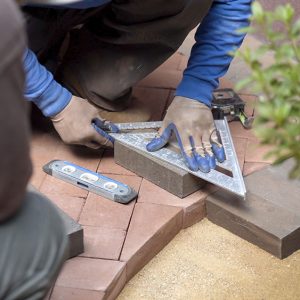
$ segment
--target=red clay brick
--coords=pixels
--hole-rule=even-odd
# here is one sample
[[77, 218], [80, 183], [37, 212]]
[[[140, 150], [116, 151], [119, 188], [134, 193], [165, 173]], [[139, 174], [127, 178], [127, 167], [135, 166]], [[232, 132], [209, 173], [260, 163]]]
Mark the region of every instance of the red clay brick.
[[49, 133], [49, 134], [36, 135], [33, 139], [32, 156], [33, 166], [34, 172], [31, 181], [32, 185], [39, 189], [40, 189], [43, 182], [46, 178], [46, 174], [43, 172], [42, 168], [45, 164], [54, 159], [58, 159], [65, 160], [72, 162], [81, 166], [95, 171], [98, 165], [101, 158], [101, 152], [92, 151], [84, 147], [80, 147], [70, 146], [64, 144], [58, 141], [54, 136]]
[[179, 68], [180, 62], [181, 64], [182, 57], [184, 57], [184, 55], [177, 52], [174, 54], [166, 61], [160, 66], [156, 69], [159, 70], [166, 70], [164, 71], [173, 70], [178, 70]]
[[105, 298], [105, 293], [101, 291], [88, 290], [84, 289], [70, 288], [65, 287], [55, 286], [50, 299], [53, 300], [85, 300], [83, 299], [90, 300], [101, 300]]
[[58, 147], [60, 142], [58, 138], [52, 133], [43, 133], [34, 131], [32, 134], [31, 143], [31, 156], [33, 167], [33, 174], [30, 180], [30, 182], [36, 189], [40, 189], [41, 186], [47, 175], [43, 172], [42, 167], [51, 160], [52, 160]]
[[182, 78], [182, 71], [172, 70], [168, 71], [162, 70], [157, 70], [155, 71], [149, 75], [138, 84], [138, 86], [145, 87], [159, 88], [176, 89], [177, 85], [178, 85]]
[[178, 207], [183, 209], [184, 212], [183, 217], [183, 229], [194, 224], [203, 219], [205, 216], [204, 200], [207, 196], [207, 194], [200, 190], [182, 199], [174, 195], [155, 185], [147, 180], [143, 179], [140, 190], [138, 201], [138, 203], [148, 203], [165, 205]]
[[[126, 230], [128, 227], [131, 215], [134, 207], [135, 200], [128, 204], [122, 204], [106, 199], [95, 194], [90, 193], [83, 208], [82, 212], [79, 219], [79, 223], [83, 225], [98, 226], [98, 227], [111, 228]], [[136, 178], [133, 176], [126, 176], [131, 177]]]
[[106, 291], [105, 296], [105, 300], [115, 300], [120, 293], [124, 287], [126, 283], [127, 278], [126, 269], [124, 271], [118, 279], [114, 281], [110, 288]]
[[46, 173], [42, 170], [42, 166], [38, 166], [34, 164], [34, 160], [33, 163], [33, 173], [31, 178], [30, 179], [30, 183], [38, 190], [39, 190], [42, 184], [46, 177]]
[[151, 120], [156, 121], [162, 120], [162, 116], [168, 100], [169, 96], [169, 90], [165, 89], [136, 87], [133, 92], [133, 96], [137, 98], [139, 102], [143, 103], [143, 106], [147, 108], [151, 113]]
[[118, 260], [120, 255], [123, 243], [125, 239], [126, 231], [117, 229], [112, 229], [100, 227], [88, 226], [83, 226], [84, 232], [84, 245], [85, 249], [84, 253], [79, 256], [86, 257], [107, 259]]
[[82, 212], [79, 219], [79, 223], [83, 225], [97, 226], [99, 227], [112, 228], [126, 230], [129, 224], [130, 219], [134, 206], [134, 201], [126, 205], [120, 204], [93, 194], [90, 194], [87, 199]]
[[[85, 225], [96, 226], [100, 227], [127, 230], [132, 213], [134, 207], [135, 201], [131, 202], [132, 203], [126, 205], [114, 202], [114, 201], [106, 199], [95, 194], [90, 193], [87, 199], [82, 212], [79, 220], [80, 224]], [[129, 185], [138, 191], [141, 182], [141, 178], [135, 176], [131, 176], [113, 175], [109, 174], [110, 177], [117, 180]]]
[[231, 121], [233, 122], [229, 122], [229, 126], [231, 134], [233, 137], [242, 138], [246, 138], [254, 140], [258, 140], [258, 138], [254, 135], [253, 130], [244, 128], [240, 121]]
[[82, 289], [76, 288], [72, 288], [60, 286], [55, 285], [52, 294], [50, 299], [50, 292], [47, 299], [56, 300], [80, 300], [84, 299], [93, 300], [99, 300], [103, 299], [108, 300], [115, 300], [122, 289], [125, 285], [126, 281], [126, 272], [124, 268], [120, 276], [116, 276], [112, 281], [108, 288], [105, 292], [101, 291], [94, 290], [81, 288]]
[[86, 200], [82, 198], [65, 195], [61, 195], [56, 193], [52, 194], [48, 194], [49, 199], [53, 202], [61, 209], [73, 219], [77, 221], [78, 221], [81, 212], [85, 201]]
[[34, 165], [41, 166], [42, 166], [50, 161], [54, 156], [57, 150], [60, 143], [62, 143], [57, 136], [53, 133], [46, 133], [34, 132], [31, 139], [31, 156], [34, 163]]
[[239, 163], [241, 171], [242, 170], [243, 170], [244, 163], [245, 159], [245, 155], [247, 147], [247, 139], [243, 138], [232, 137], [234, 138], [233, 139], [235, 149]]
[[77, 257], [67, 261], [57, 279], [56, 284], [57, 287], [73, 288], [78, 289], [102, 292], [110, 291], [117, 283], [119, 279], [125, 280], [124, 279], [121, 273], [125, 272], [125, 263], [123, 262], [110, 260], [96, 259]]
[[137, 203], [134, 210], [121, 256], [121, 261], [127, 261], [127, 281], [135, 274], [169, 242], [170, 242], [175, 235], [179, 232], [182, 227], [182, 222], [183, 210], [180, 208], [169, 206], [144, 203]]
[[103, 150], [95, 150], [82, 146], [72, 146], [61, 143], [57, 148], [57, 150], [53, 159], [57, 159], [64, 160], [71, 162], [85, 168], [89, 169], [93, 171], [96, 171], [99, 164], [101, 158], [103, 154]]
[[249, 162], [245, 162], [243, 170], [243, 176], [247, 176], [266, 167], [270, 164], [269, 163], [265, 163]]
[[115, 163], [114, 159], [114, 155], [113, 150], [105, 150], [103, 157], [100, 162], [100, 164], [98, 168], [98, 172], [104, 174], [104, 173], [108, 174], [109, 177], [111, 175], [109, 174], [127, 175], [132, 176], [136, 176], [135, 173], [132, 172], [126, 169]]
[[85, 190], [68, 183], [49, 175], [47, 175], [46, 179], [45, 179], [40, 188], [41, 192], [48, 196], [54, 195], [58, 195], [62, 197], [67, 196], [77, 197], [82, 198], [86, 198], [88, 191]]

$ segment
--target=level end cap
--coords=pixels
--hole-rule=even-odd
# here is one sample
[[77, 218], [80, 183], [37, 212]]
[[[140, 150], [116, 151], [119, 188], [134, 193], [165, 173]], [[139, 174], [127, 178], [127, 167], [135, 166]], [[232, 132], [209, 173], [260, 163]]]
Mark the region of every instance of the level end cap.
[[115, 201], [119, 203], [126, 204], [127, 204], [132, 201], [136, 199], [138, 195], [138, 194], [134, 189], [130, 188], [130, 192], [126, 195], [115, 195]]
[[52, 170], [53, 172], [51, 165], [52, 167], [52, 164], [59, 161], [60, 160], [53, 160], [51, 161], [42, 167], [43, 171], [49, 175], [52, 175]]

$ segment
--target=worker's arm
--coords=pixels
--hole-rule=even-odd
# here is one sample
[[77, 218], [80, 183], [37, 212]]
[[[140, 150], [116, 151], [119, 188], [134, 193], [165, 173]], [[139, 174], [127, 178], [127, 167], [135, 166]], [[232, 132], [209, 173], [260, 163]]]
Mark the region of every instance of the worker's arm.
[[252, 0], [215, 0], [207, 16], [206, 16], [196, 32], [195, 37], [196, 42], [192, 49], [190, 58], [186, 70], [184, 71], [183, 78], [176, 91], [176, 95], [194, 99], [210, 106], [212, 99], [212, 93], [218, 86], [220, 78], [225, 75], [233, 58], [229, 53], [240, 46], [245, 36], [244, 34], [237, 33], [238, 30], [249, 25], [249, 19], [251, 15], [251, 4]]
[[204, 172], [206, 172], [215, 167], [215, 158], [221, 162], [224, 158], [224, 152], [220, 146], [215, 132], [215, 128], [211, 112], [208, 108], [211, 104], [213, 91], [218, 87], [219, 79], [226, 73], [232, 60], [232, 56], [229, 53], [240, 46], [244, 38], [244, 34], [237, 33], [238, 29], [248, 26], [251, 13], [251, 0], [215, 0], [209, 12], [197, 30], [195, 37], [196, 42], [192, 50], [188, 65], [183, 75], [183, 78], [177, 89], [175, 98], [168, 110], [161, 132], [161, 136], [152, 141], [148, 146], [149, 151], [154, 151], [163, 147], [169, 140], [169, 130], [174, 124], [177, 129], [182, 145], [182, 153], [189, 167], [194, 170], [199, 169]]
[[26, 76], [25, 95], [26, 99], [34, 102], [46, 117], [51, 117], [62, 111], [69, 103], [72, 97], [71, 93], [54, 80], [53, 75], [43, 66], [39, 63], [35, 55], [31, 50], [27, 49], [24, 56], [24, 67]]
[[86, 100], [74, 96], [54, 79], [52, 74], [43, 66], [38, 61], [35, 55], [31, 50], [26, 49], [23, 62], [26, 76], [25, 97], [30, 101], [34, 102], [46, 117], [50, 117], [56, 130], [64, 142], [71, 144], [81, 144], [93, 148], [98, 148], [102, 145], [112, 145], [108, 140], [97, 133], [93, 128], [91, 124], [93, 119], [99, 117], [97, 108], [92, 105]]

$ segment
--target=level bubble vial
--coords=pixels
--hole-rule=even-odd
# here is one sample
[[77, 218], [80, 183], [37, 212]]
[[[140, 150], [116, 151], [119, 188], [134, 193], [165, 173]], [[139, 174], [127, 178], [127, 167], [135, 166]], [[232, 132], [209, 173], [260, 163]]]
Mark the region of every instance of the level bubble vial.
[[95, 175], [90, 173], [83, 173], [80, 177], [81, 180], [86, 181], [92, 183], [96, 182], [98, 180], [98, 176]]
[[107, 182], [103, 185], [105, 189], [109, 190], [113, 190], [117, 188], [118, 186], [116, 183], [112, 182]]
[[77, 170], [76, 169], [74, 166], [66, 165], [68, 166], [64, 166], [62, 169], [63, 172], [69, 174], [73, 173]]

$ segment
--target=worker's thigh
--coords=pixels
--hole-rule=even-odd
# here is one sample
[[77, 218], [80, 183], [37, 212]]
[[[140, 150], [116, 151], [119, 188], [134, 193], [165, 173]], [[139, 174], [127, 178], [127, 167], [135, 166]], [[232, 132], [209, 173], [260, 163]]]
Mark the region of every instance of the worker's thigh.
[[68, 34], [70, 30], [85, 23], [90, 17], [94, 15], [103, 8], [103, 6], [96, 8], [87, 9], [83, 10], [79, 9], [59, 9], [43, 7], [27, 7], [27, 6], [22, 9], [25, 20], [28, 39], [28, 46], [37, 56], [40, 63], [44, 65], [47, 69], [53, 73], [55, 73], [56, 69], [59, 64], [64, 52], [64, 50], [68, 45]]
[[67, 250], [67, 236], [61, 219], [56, 209], [49, 201], [40, 194], [34, 192], [28, 191], [24, 197], [22, 207], [16, 215], [4, 223], [0, 224], [0, 243], [1, 247], [0, 256], [0, 268], [1, 272], [0, 281], [0, 299], [11, 300], [26, 300], [43, 299], [49, 290], [65, 258], [65, 254]]
[[88, 99], [98, 105], [110, 110], [118, 110], [124, 108], [124, 96], [133, 85], [146, 76], [173, 54], [180, 46], [189, 32], [199, 24], [210, 8], [212, 0], [174, 0], [170, 1], [160, 0], [143, 1], [139, 0], [115, 0], [103, 10], [90, 18], [80, 30], [74, 31], [71, 35], [71, 44], [59, 72], [60, 77], [65, 86], [75, 94]]
[[26, 111], [26, 104], [23, 95], [24, 81], [24, 77], [22, 60], [25, 47], [25, 34], [23, 30], [23, 22], [14, 1], [6, 0], [0, 2], [0, 109], [0, 222], [7, 215], [13, 214], [15, 210], [19, 207], [24, 198], [26, 188], [31, 172], [31, 166], [29, 150], [29, 132], [28, 115]]

